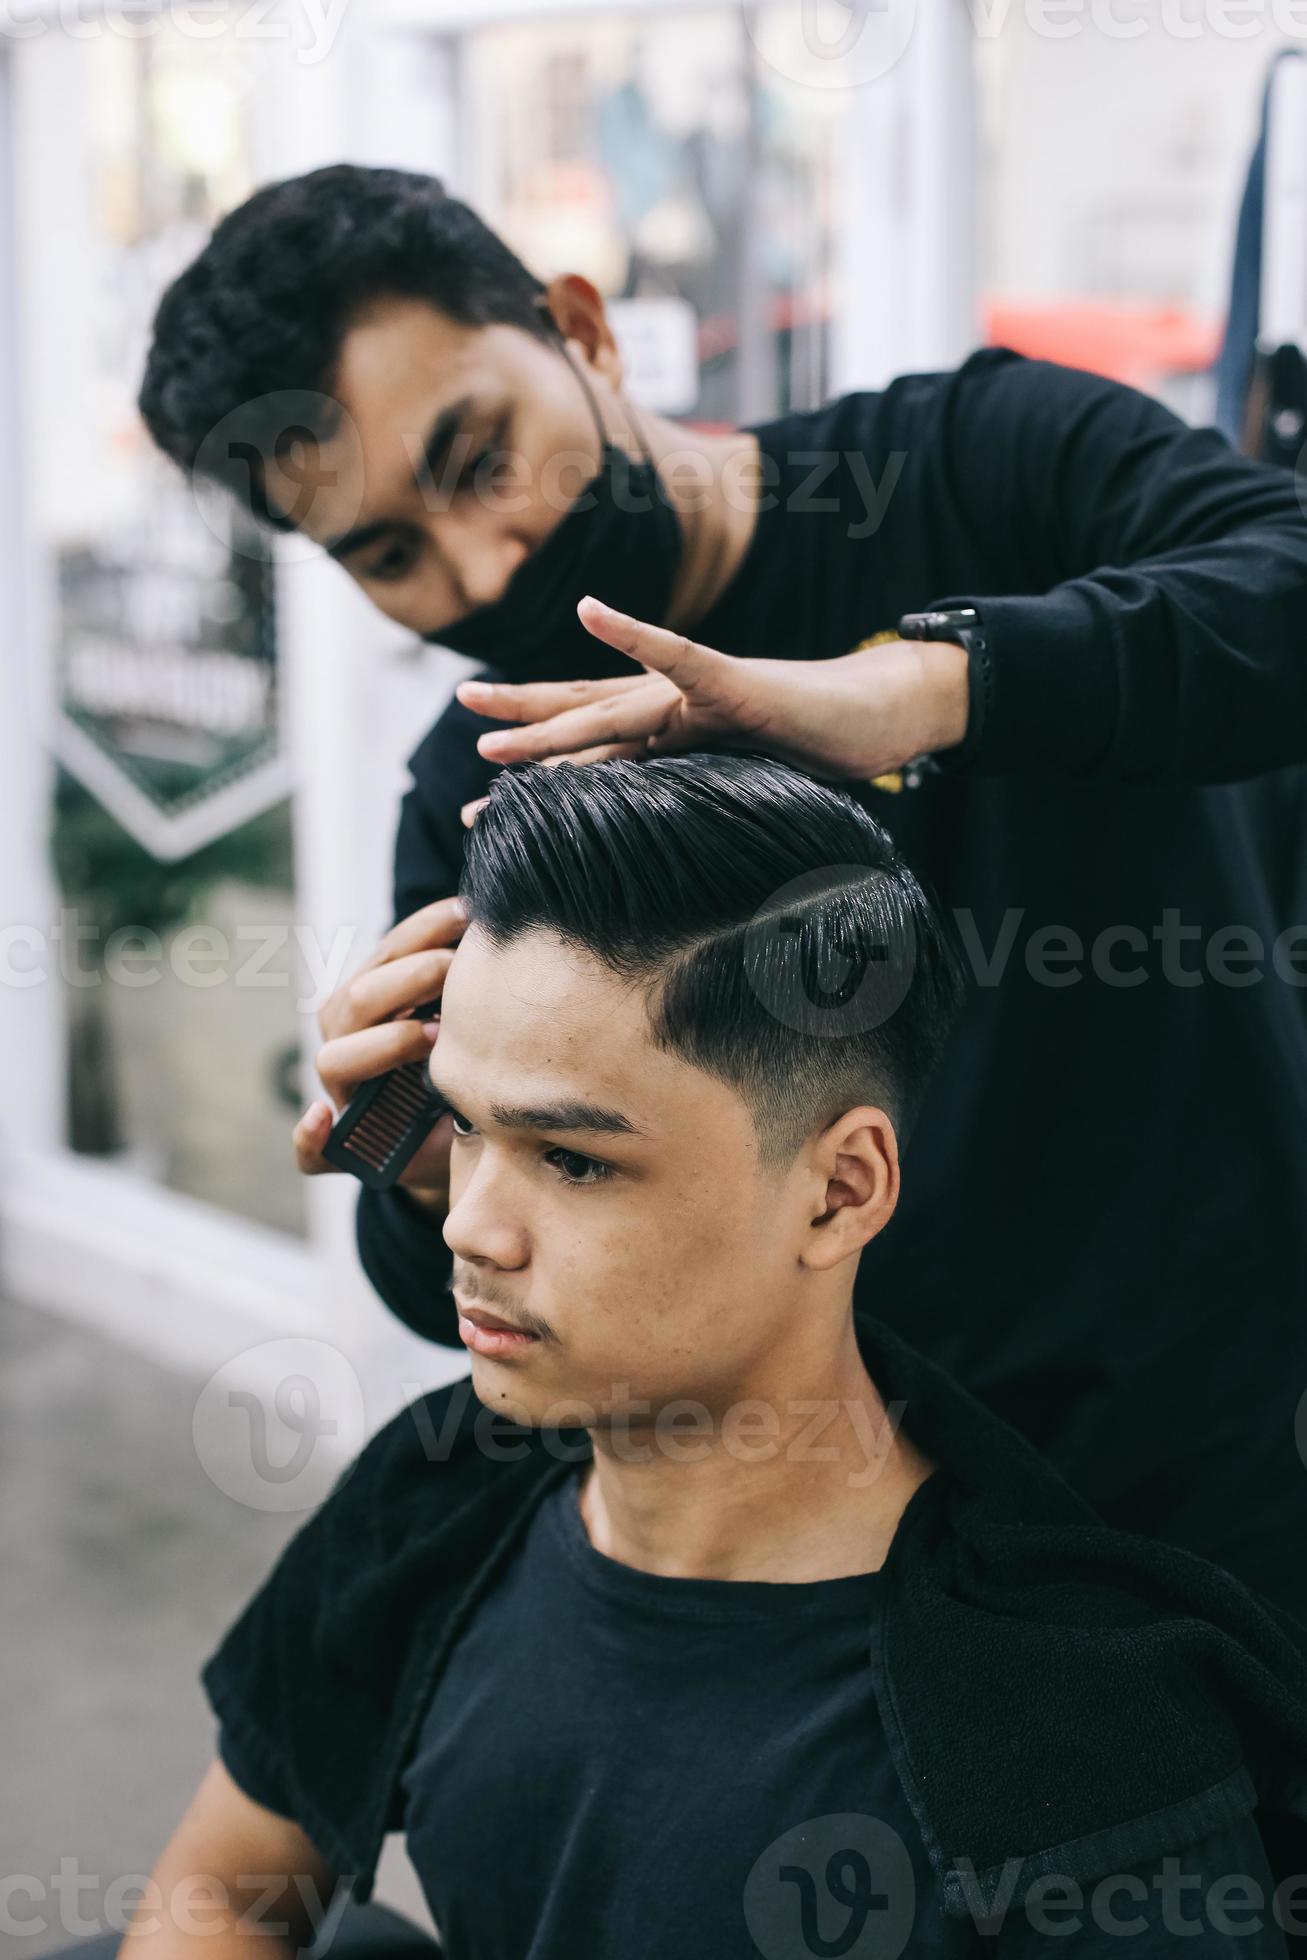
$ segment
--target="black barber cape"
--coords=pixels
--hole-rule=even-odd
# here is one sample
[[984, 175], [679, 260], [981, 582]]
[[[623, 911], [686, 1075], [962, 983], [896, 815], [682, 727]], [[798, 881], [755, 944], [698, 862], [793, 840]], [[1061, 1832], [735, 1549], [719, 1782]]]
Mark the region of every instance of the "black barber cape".
[[[855, 1313], [860, 1352], [883, 1398], [938, 1469], [910, 1500], [870, 1598], [869, 1661], [881, 1723], [948, 1914], [974, 1916], [978, 1896], [1019, 1905], [1043, 1873], [1085, 1883], [1182, 1849], [1264, 1807], [1307, 1818], [1307, 1631], [1218, 1569], [1182, 1551], [1108, 1529], [1023, 1438], [881, 1324]], [[403, 1822], [403, 1776], [435, 1687], [464, 1629], [542, 1500], [591, 1453], [586, 1431], [518, 1428], [484, 1406], [463, 1377], [418, 1399], [376, 1434], [290, 1544], [202, 1670], [203, 1685], [238, 1758], [263, 1773], [356, 1898], [370, 1898], [383, 1836]]]
[[[1307, 1373], [1307, 720], [1307, 528], [1292, 477], [1238, 457], [1215, 431], [1189, 429], [1155, 402], [1106, 380], [989, 349], [954, 373], [912, 376], [755, 429], [774, 488], [739, 572], [693, 636], [737, 657], [838, 657], [911, 610], [953, 601], [978, 607], [991, 645], [965, 742], [916, 788], [860, 791], [960, 931], [971, 993], [914, 1134], [895, 1220], [861, 1255], [854, 1302], [887, 1320], [1035, 1442], [1108, 1521], [1206, 1555], [1307, 1618], [1307, 1476], [1294, 1436]], [[474, 748], [489, 722], [453, 702], [415, 751], [395, 849], [395, 917], [457, 890], [466, 835], [458, 811], [498, 773]], [[357, 1231], [364, 1268], [395, 1313], [431, 1339], [459, 1346], [441, 1225], [397, 1191], [360, 1194]], [[595, 641], [597, 671], [630, 672], [630, 663]]]

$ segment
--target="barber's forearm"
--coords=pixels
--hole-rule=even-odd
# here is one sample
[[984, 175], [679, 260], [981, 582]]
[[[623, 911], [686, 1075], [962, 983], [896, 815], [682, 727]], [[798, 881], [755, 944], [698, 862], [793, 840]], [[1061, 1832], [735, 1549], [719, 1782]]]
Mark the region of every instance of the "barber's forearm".
[[954, 747], [962, 742], [967, 732], [970, 708], [969, 658], [965, 648], [952, 643], [925, 641], [911, 643], [921, 662], [924, 697], [928, 704], [928, 740], [922, 743], [921, 753], [929, 753]]
[[[850, 775], [874, 777], [921, 755], [955, 747], [966, 735], [970, 708], [970, 676], [967, 650], [952, 643], [888, 639], [874, 641], [830, 662], [813, 663], [799, 669], [814, 692], [815, 708], [811, 715], [795, 714], [795, 726], [818, 760]], [[826, 672], [832, 672], [834, 687], [825, 688]]]
[[404, 1188], [375, 1192], [363, 1187], [359, 1195], [356, 1224], [358, 1252], [363, 1270], [380, 1298], [399, 1320], [422, 1337], [452, 1348], [463, 1347], [457, 1328], [457, 1314], [448, 1286], [454, 1258], [442, 1232], [445, 1211], [440, 1202], [424, 1203]]

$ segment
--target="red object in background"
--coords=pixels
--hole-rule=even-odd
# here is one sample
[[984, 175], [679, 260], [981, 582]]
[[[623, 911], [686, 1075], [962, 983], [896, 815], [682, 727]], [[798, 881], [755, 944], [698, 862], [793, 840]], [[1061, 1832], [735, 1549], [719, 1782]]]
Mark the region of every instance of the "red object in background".
[[1178, 307], [1123, 300], [1092, 300], [1039, 302], [995, 297], [982, 301], [981, 314], [986, 344], [1008, 346], [1025, 355], [1083, 369], [1146, 390], [1167, 376], [1207, 371], [1216, 360], [1223, 333], [1222, 322]]
[[[1076, 367], [1152, 393], [1167, 377], [1207, 372], [1216, 361], [1224, 331], [1223, 321], [1177, 306], [1122, 299], [1088, 299], [1043, 302], [993, 296], [979, 302], [984, 345], [1004, 345], [1027, 356]], [[775, 333], [830, 316], [823, 296], [779, 294], [772, 298], [769, 325]], [[736, 343], [735, 315], [720, 312], [699, 324], [700, 362], [729, 353]], [[713, 434], [729, 430], [733, 423], [692, 421], [689, 425]]]

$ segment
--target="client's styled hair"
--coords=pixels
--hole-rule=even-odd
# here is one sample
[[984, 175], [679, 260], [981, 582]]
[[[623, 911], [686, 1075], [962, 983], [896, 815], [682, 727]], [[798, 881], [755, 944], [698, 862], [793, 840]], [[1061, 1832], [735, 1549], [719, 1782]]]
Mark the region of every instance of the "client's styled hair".
[[517, 765], [500, 770], [468, 838], [460, 889], [472, 925], [500, 947], [533, 929], [551, 930], [646, 992], [652, 1041], [734, 1087], [751, 1108], [764, 1167], [785, 1168], [808, 1137], [849, 1109], [870, 1102], [890, 1114], [902, 1148], [915, 1121], [963, 993], [962, 964], [933, 908], [884, 829], [855, 796], [763, 755], [721, 751], [601, 762]]

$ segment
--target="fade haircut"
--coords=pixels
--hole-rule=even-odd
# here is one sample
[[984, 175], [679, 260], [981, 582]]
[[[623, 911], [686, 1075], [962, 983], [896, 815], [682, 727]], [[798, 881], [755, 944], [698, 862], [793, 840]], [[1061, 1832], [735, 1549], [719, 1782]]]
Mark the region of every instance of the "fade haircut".
[[[268, 504], [251, 456], [268, 459], [302, 436], [305, 415], [298, 407], [288, 428], [280, 426], [285, 410], [266, 398], [306, 393], [332, 398], [341, 347], [350, 326], [378, 300], [391, 297], [425, 300], [463, 326], [510, 324], [548, 341], [557, 337], [552, 321], [538, 302], [546, 287], [468, 205], [448, 195], [438, 179], [421, 173], [341, 163], [261, 188], [219, 222], [202, 251], [166, 289], [157, 307], [138, 406], [152, 439], [183, 471], [219, 482], [256, 518], [279, 530], [293, 530], [294, 522]], [[308, 427], [315, 437], [333, 432], [330, 409]], [[221, 422], [225, 441], [205, 444]]]
[[468, 836], [460, 891], [473, 925], [497, 948], [536, 928], [551, 931], [645, 993], [652, 1043], [733, 1087], [751, 1109], [762, 1168], [783, 1171], [809, 1137], [851, 1108], [868, 1103], [887, 1110], [902, 1148], [913, 1128], [963, 994], [962, 963], [937, 914], [883, 827], [853, 795], [761, 754], [718, 752], [552, 765], [534, 762], [501, 769]]

